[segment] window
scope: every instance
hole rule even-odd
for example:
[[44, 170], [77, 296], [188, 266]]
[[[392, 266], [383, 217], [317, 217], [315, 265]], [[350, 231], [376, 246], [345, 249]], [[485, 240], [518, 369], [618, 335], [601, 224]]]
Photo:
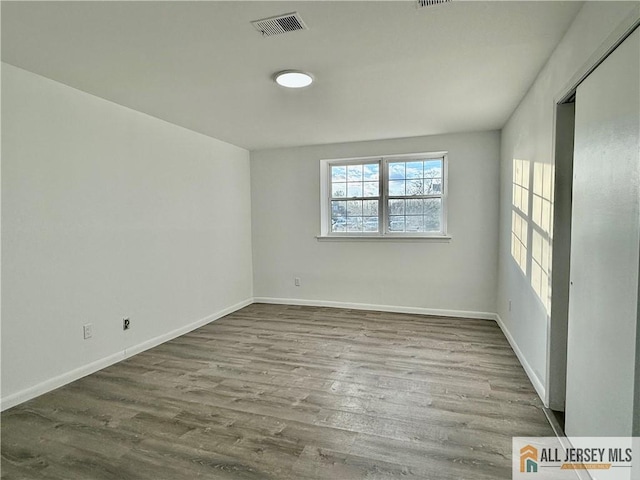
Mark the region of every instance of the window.
[[442, 237], [446, 235], [446, 189], [447, 157], [446, 152], [349, 159], [323, 160], [321, 164], [322, 236], [413, 237]]

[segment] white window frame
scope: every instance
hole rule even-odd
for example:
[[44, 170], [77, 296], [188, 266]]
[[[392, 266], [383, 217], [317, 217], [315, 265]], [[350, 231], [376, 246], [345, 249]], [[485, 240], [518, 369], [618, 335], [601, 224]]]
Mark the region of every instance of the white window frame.
[[[377, 156], [330, 159], [324, 159], [320, 161], [320, 173], [321, 183], [320, 187], [321, 205], [321, 233], [317, 239], [432, 239], [436, 240], [445, 239], [450, 239], [447, 232], [448, 202], [448, 152], [444, 151]], [[442, 204], [441, 231], [437, 232], [389, 232], [388, 217], [388, 164], [395, 161], [428, 160], [441, 159], [443, 163], [442, 176], [442, 192], [437, 195], [424, 195], [414, 196], [418, 198], [441, 198]], [[379, 232], [331, 232], [331, 167], [368, 163], [379, 163], [379, 196], [366, 198], [370, 200], [379, 199], [378, 218]], [[411, 196], [397, 197], [392, 198], [412, 198]]]

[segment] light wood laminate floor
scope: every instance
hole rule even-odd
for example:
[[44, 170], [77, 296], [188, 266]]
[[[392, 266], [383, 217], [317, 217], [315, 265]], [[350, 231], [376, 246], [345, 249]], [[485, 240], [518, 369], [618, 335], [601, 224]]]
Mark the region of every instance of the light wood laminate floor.
[[456, 479], [511, 479], [511, 436], [553, 435], [535, 392], [498, 326], [493, 321], [447, 318], [327, 308], [254, 304], [183, 336], [2, 413], [1, 424], [2, 479], [227, 479]]

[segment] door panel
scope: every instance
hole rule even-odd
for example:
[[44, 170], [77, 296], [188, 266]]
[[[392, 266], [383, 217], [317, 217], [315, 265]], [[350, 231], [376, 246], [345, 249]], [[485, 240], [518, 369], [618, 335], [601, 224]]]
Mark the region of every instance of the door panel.
[[574, 169], [571, 240], [571, 262], [567, 358], [566, 433], [571, 436], [631, 436], [633, 407], [635, 348], [638, 298], [638, 261], [640, 234], [640, 163], [639, 159], [640, 99], [640, 32], [635, 31], [593, 72], [578, 86], [576, 98]]

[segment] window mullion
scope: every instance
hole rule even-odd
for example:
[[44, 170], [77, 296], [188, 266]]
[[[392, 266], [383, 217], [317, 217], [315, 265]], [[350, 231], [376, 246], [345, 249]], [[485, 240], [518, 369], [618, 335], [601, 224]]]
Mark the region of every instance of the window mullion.
[[435, 195], [402, 195], [390, 196], [386, 197], [390, 200], [391, 199], [429, 199], [433, 198], [438, 199], [442, 198], [442, 194], [436, 194], [438, 195], [433, 194]]
[[381, 197], [377, 196], [373, 196], [371, 197], [331, 197], [332, 202], [333, 201], [343, 201], [362, 200], [377, 200]]
[[384, 158], [380, 158], [380, 164], [379, 171], [380, 191], [381, 195], [379, 205], [379, 230], [381, 235], [387, 235], [387, 217], [388, 219], [387, 202], [388, 195], [387, 186], [387, 164]]

